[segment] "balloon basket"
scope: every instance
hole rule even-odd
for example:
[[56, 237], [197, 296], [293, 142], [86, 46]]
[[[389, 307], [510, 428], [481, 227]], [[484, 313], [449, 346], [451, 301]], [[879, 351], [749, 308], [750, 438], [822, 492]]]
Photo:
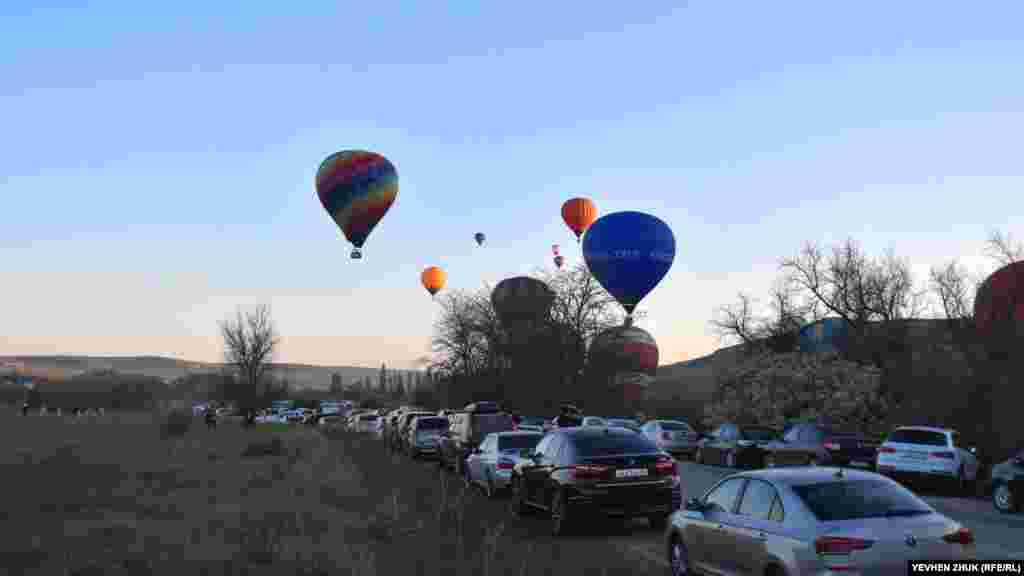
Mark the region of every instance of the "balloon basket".
[[357, 248], [352, 251], [350, 255], [351, 259], [361, 259], [362, 257], [362, 252]]

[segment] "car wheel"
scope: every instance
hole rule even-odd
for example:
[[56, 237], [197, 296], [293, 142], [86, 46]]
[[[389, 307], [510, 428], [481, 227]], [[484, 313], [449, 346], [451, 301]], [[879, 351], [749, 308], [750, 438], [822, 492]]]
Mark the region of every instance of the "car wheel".
[[513, 495], [511, 507], [514, 515], [519, 516], [525, 516], [529, 513], [530, 509], [527, 503], [524, 488], [523, 488], [521, 479], [517, 476], [513, 476], [511, 483]]
[[776, 457], [775, 459], [774, 455], [769, 454], [764, 456], [764, 468], [773, 468], [777, 466]]
[[558, 537], [566, 535], [571, 527], [571, 519], [569, 513], [568, 498], [563, 490], [557, 489], [552, 499], [550, 506], [550, 518], [551, 522], [552, 536]]
[[666, 528], [668, 521], [668, 514], [655, 514], [648, 517], [649, 523], [652, 529], [659, 530], [663, 530]]
[[726, 453], [725, 463], [726, 467], [731, 468], [736, 468], [736, 455], [734, 451], [730, 451]]
[[1019, 511], [1021, 505], [1015, 500], [1014, 495], [1010, 489], [1008, 484], [1004, 482], [1000, 482], [993, 488], [992, 498], [993, 504], [997, 511], [1004, 513], [1011, 513]]
[[669, 555], [669, 571], [672, 576], [685, 576], [690, 574], [688, 551], [680, 538], [676, 535], [672, 540], [669, 546], [668, 557]]

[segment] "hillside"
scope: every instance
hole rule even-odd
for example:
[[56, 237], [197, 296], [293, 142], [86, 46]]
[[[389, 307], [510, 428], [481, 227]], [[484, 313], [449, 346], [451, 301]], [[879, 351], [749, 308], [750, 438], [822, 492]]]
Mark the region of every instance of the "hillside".
[[[87, 372], [102, 370], [113, 370], [121, 373], [145, 375], [170, 380], [192, 373], [214, 372], [221, 369], [224, 364], [186, 361], [178, 359], [156, 356], [119, 357], [77, 356], [0, 356], [0, 363], [17, 363], [32, 371], [58, 373], [67, 378]], [[285, 378], [296, 387], [325, 389], [329, 387], [332, 373], [340, 374], [343, 382], [347, 384], [365, 377], [376, 378], [380, 368], [341, 366], [322, 366], [287, 364], [273, 364], [272, 372], [276, 378]], [[413, 372], [407, 369], [398, 372]]]

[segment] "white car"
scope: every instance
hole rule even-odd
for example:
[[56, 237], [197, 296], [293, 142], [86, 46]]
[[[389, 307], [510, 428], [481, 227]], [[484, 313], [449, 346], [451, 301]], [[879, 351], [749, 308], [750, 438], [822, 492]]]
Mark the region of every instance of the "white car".
[[374, 413], [365, 413], [357, 416], [353, 427], [354, 431], [361, 433], [373, 433], [377, 432], [382, 424], [380, 416]]
[[895, 428], [879, 448], [876, 460], [877, 472], [890, 476], [937, 478], [952, 481], [960, 492], [966, 492], [969, 484], [973, 483], [977, 478], [979, 467], [975, 447], [964, 447], [960, 434], [956, 430], [932, 427], [907, 426]]

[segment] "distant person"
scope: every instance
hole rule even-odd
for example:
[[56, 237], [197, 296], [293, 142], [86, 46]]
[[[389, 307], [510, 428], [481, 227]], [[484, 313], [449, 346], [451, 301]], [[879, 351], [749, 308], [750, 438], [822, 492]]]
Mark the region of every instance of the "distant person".
[[24, 402], [21, 410], [22, 416], [27, 416], [29, 408], [29, 402]]

